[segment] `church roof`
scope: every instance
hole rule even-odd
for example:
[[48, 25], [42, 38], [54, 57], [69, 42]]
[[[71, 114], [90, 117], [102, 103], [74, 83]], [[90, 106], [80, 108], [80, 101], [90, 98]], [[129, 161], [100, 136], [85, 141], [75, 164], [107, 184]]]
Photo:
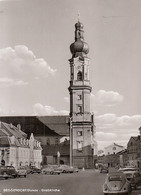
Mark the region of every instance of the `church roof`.
[[60, 145], [54, 145], [42, 146], [43, 149], [42, 154], [43, 155], [51, 155], [56, 156], [58, 151], [59, 151], [61, 156], [64, 156], [69, 155], [70, 145], [66, 144], [68, 145], [64, 145], [58, 144]]
[[20, 123], [21, 127], [22, 131], [23, 131], [29, 135], [33, 132], [34, 136], [53, 136], [57, 135], [64, 136], [68, 136], [69, 134], [69, 126], [67, 121], [68, 117], [69, 116], [6, 116], [4, 117], [0, 117], [0, 121], [6, 122], [7, 123], [11, 123], [16, 126]]

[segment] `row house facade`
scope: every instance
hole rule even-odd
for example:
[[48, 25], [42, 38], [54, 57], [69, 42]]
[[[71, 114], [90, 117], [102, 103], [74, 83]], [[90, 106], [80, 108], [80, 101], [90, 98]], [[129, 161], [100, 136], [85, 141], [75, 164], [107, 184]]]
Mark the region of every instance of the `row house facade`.
[[20, 125], [14, 126], [14, 125], [2, 122], [0, 122], [0, 164], [3, 165], [7, 165], [5, 166], [11, 165], [15, 167], [22, 166], [35, 166], [38, 168], [40, 168], [42, 160], [42, 149], [39, 141], [37, 141], [34, 137], [33, 132], [28, 138], [27, 134], [22, 131]]
[[127, 149], [128, 157], [129, 165], [136, 166], [141, 168], [141, 150], [140, 152], [141, 146], [141, 136], [137, 136], [135, 137], [131, 137], [127, 145]]

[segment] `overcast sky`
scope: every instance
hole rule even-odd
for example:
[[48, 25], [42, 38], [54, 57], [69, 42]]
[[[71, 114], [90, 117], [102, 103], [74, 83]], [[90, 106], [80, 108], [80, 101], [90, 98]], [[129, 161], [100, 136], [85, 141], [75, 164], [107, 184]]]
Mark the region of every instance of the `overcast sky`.
[[72, 58], [69, 48], [70, 44], [74, 41], [74, 26], [78, 19], [77, 13], [80, 12], [80, 20], [84, 26], [84, 36], [85, 40], [89, 45], [90, 51], [88, 55], [90, 59], [90, 77], [92, 89], [91, 102], [91, 112], [95, 113], [96, 137], [100, 149], [114, 142], [126, 146], [130, 137], [138, 135], [138, 129], [141, 125], [141, 29], [141, 0], [46, 0], [0, 0], [0, 101], [0, 116], [25, 115], [60, 115], [69, 113], [69, 94], [68, 90], [69, 84], [69, 64], [68, 59]]

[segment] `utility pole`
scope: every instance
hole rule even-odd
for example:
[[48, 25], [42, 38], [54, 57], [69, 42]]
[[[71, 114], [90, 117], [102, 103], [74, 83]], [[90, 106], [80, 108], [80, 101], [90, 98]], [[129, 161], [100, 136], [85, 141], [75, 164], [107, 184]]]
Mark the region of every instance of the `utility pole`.
[[72, 117], [69, 117], [70, 121], [69, 120], [70, 124], [70, 130], [69, 128], [70, 132], [70, 166], [72, 166]]

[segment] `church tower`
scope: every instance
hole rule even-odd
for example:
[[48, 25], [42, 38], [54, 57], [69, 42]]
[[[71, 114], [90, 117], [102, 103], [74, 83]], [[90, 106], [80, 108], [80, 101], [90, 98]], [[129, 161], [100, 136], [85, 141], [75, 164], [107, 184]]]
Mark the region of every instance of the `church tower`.
[[69, 60], [70, 64], [70, 84], [69, 88], [70, 98], [70, 150], [70, 158], [72, 158], [72, 165], [77, 166], [80, 168], [91, 168], [93, 165], [93, 144], [92, 142], [94, 134], [93, 129], [93, 116], [90, 112], [90, 97], [91, 91], [92, 89], [90, 85], [89, 72], [89, 59], [87, 56], [89, 49], [88, 45], [84, 40], [84, 36], [83, 25], [79, 20], [75, 25], [75, 42], [70, 45], [70, 49], [72, 56], [73, 57]]

